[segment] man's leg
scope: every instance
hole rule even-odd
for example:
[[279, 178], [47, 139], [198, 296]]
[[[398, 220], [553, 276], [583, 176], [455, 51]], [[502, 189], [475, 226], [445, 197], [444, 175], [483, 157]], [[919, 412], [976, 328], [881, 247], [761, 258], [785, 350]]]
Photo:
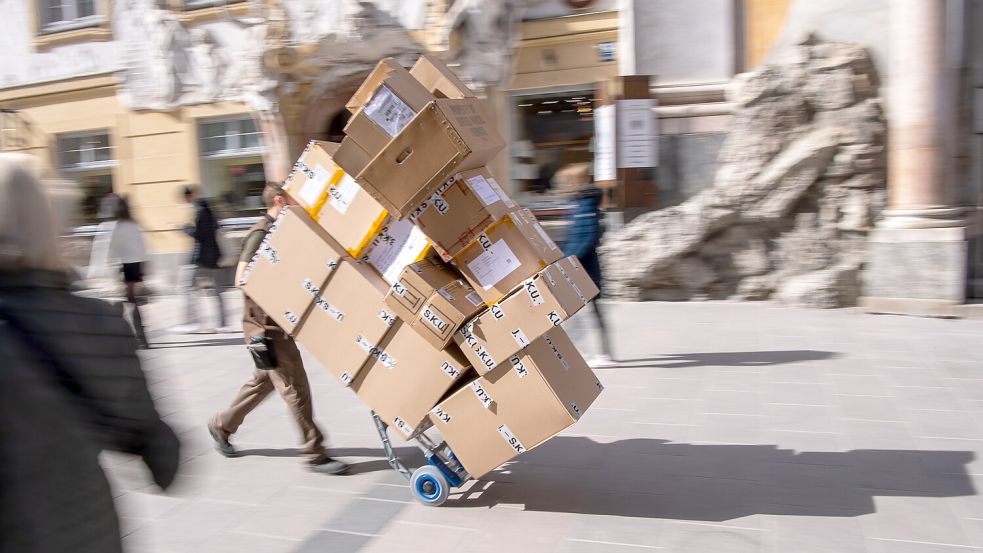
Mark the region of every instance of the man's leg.
[[216, 298], [218, 313], [218, 325], [220, 328], [226, 326], [224, 302], [222, 294], [223, 288], [220, 277], [221, 268], [209, 268], [207, 270], [208, 278], [212, 292]]
[[614, 359], [613, 350], [611, 345], [607, 327], [600, 303], [599, 302], [600, 296], [591, 302], [596, 317], [603, 353], [610, 358]]
[[270, 376], [273, 384], [288, 405], [302, 433], [303, 441], [300, 451], [312, 466], [323, 463], [328, 457], [323, 445], [324, 437], [314, 421], [311, 393], [308, 378], [304, 368], [300, 353], [292, 339], [280, 336], [274, 339], [273, 350], [277, 360], [277, 367]]
[[184, 267], [182, 278], [182, 292], [185, 297], [185, 325], [196, 325], [200, 323], [197, 309], [196, 284], [198, 276], [199, 267], [194, 265]]
[[236, 432], [246, 416], [275, 388], [270, 376], [271, 371], [256, 369], [251, 379], [243, 385], [228, 408], [216, 415], [210, 423], [214, 430], [217, 430], [220, 436], [227, 440], [230, 435]]

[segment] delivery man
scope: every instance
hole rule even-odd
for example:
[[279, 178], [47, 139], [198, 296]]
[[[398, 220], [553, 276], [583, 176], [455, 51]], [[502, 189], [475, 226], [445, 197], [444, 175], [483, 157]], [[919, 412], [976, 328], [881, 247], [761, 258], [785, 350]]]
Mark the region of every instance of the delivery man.
[[[220, 453], [227, 457], [236, 456], [236, 451], [228, 439], [236, 432], [246, 416], [275, 388], [288, 405], [301, 430], [304, 442], [300, 450], [312, 471], [327, 474], [341, 474], [350, 468], [347, 464], [329, 457], [323, 445], [324, 437], [314, 421], [310, 387], [299, 351], [293, 339], [284, 331], [250, 298], [244, 296], [243, 317], [243, 330], [246, 344], [256, 363], [256, 368], [251, 379], [243, 385], [229, 407], [215, 416], [208, 425], [208, 429]], [[237, 267], [235, 281], [239, 286], [245, 269], [288, 200], [280, 186], [269, 182], [263, 192], [263, 200], [268, 209], [261, 220], [251, 228], [245, 240]]]

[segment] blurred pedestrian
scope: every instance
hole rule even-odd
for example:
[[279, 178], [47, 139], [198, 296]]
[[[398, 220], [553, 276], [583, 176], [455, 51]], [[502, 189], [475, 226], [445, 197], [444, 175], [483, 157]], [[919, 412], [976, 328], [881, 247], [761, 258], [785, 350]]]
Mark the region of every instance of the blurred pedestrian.
[[[589, 164], [582, 163], [569, 165], [557, 172], [556, 179], [561, 192], [571, 195], [575, 206], [572, 215], [572, 223], [568, 231], [563, 247], [565, 255], [576, 255], [586, 271], [598, 287], [602, 289], [602, 272], [597, 249], [600, 244], [603, 233], [600, 206], [602, 191], [594, 184], [589, 172]], [[602, 352], [587, 360], [592, 367], [603, 367], [615, 364], [608, 331], [599, 296], [591, 304], [599, 330]]]
[[[216, 415], [208, 424], [208, 429], [219, 452], [227, 457], [236, 456], [236, 451], [229, 439], [238, 429], [247, 415], [275, 389], [288, 405], [301, 431], [304, 441], [300, 451], [312, 471], [327, 474], [341, 474], [349, 469], [347, 464], [329, 457], [323, 445], [324, 437], [314, 420], [310, 386], [300, 353], [293, 338], [281, 328], [250, 298], [244, 296], [243, 330], [246, 344], [256, 365], [252, 378], [243, 385], [229, 407]], [[261, 220], [251, 228], [245, 240], [237, 267], [235, 281], [239, 287], [247, 265], [256, 253], [271, 227], [288, 201], [280, 184], [266, 184], [262, 197], [268, 209]]]
[[99, 451], [109, 449], [141, 456], [156, 484], [165, 489], [174, 481], [179, 461], [179, 443], [173, 431], [161, 420], [153, 404], [136, 352], [136, 343], [119, 307], [97, 299], [77, 297], [68, 291], [68, 264], [60, 257], [58, 228], [49, 197], [26, 155], [0, 154], [0, 377], [0, 551], [7, 553], [113, 553], [122, 551], [119, 523], [108, 481], [99, 464]]
[[139, 345], [145, 349], [150, 347], [145, 334], [139, 309], [136, 288], [144, 279], [144, 269], [148, 258], [146, 245], [143, 236], [143, 229], [132, 217], [128, 202], [124, 197], [113, 194], [113, 208], [114, 224], [110, 232], [109, 245], [109, 257], [120, 261], [122, 277], [126, 288], [126, 300], [130, 306], [132, 326]]
[[235, 330], [226, 326], [224, 303], [222, 296], [223, 289], [220, 262], [222, 256], [218, 241], [218, 222], [208, 201], [198, 195], [197, 189], [189, 185], [183, 189], [184, 200], [195, 207], [194, 225], [185, 226], [184, 231], [195, 241], [191, 255], [191, 270], [186, 272], [182, 284], [186, 302], [185, 315], [185, 323], [173, 328], [174, 333], [214, 332], [216, 329], [202, 325], [198, 310], [196, 292], [199, 286], [203, 286], [212, 292], [216, 299], [218, 311], [218, 332], [226, 332]]

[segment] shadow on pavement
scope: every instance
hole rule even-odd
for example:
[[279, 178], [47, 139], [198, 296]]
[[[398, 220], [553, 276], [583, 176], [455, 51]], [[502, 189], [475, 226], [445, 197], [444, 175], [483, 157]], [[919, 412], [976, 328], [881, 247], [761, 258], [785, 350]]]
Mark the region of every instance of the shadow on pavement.
[[790, 350], [784, 351], [726, 352], [704, 353], [674, 354], [646, 358], [620, 359], [613, 367], [597, 367], [601, 368], [621, 368], [644, 367], [671, 368], [687, 368], [705, 366], [728, 366], [741, 367], [764, 366], [810, 361], [819, 361], [834, 358], [840, 354], [834, 352], [807, 350]]
[[151, 350], [156, 349], [183, 348], [205, 346], [216, 346], [245, 345], [241, 336], [236, 338], [223, 338], [200, 340], [174, 341], [168, 342], [155, 342], [151, 339]]
[[[346, 474], [351, 475], [388, 470], [392, 470], [385, 457], [383, 448], [329, 448], [328, 453], [333, 457], [344, 459], [354, 457], [371, 457], [382, 458], [365, 461], [349, 461], [352, 467]], [[275, 457], [279, 458], [286, 457], [296, 457], [300, 456], [298, 448], [257, 448], [238, 450], [237, 457], [256, 456]], [[423, 460], [420, 450], [414, 447], [398, 447], [394, 449], [398, 458], [411, 470], [421, 465]]]
[[558, 436], [493, 473], [450, 500], [446, 506], [489, 507], [500, 503], [525, 505], [525, 510], [719, 522], [756, 514], [851, 517], [875, 512], [874, 496], [943, 497], [969, 496], [977, 494], [964, 466], [976, 457], [969, 451], [859, 450], [844, 452], [797, 452], [771, 445], [697, 445], [649, 439], [630, 439], [604, 444], [582, 437]]

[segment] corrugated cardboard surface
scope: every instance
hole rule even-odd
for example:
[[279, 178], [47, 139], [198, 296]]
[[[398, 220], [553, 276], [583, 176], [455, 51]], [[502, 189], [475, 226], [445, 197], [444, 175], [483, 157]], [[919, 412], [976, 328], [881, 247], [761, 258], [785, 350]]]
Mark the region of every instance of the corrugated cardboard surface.
[[[349, 137], [343, 139], [334, 155], [334, 160], [340, 166], [349, 174], [357, 177], [365, 168], [371, 160], [372, 156], [356, 142]], [[369, 189], [365, 190], [388, 210], [388, 204], [384, 202], [384, 198], [380, 197], [374, 190]]]
[[396, 322], [396, 317], [386, 308], [383, 299], [389, 286], [369, 267], [363, 263], [346, 258], [330, 277], [313, 306], [307, 319], [297, 336], [298, 341], [317, 358], [319, 362], [346, 385], [351, 384]]
[[433, 98], [429, 91], [393, 58], [383, 58], [377, 65], [346, 104], [346, 108], [354, 114], [371, 100], [379, 86], [387, 81], [390, 88], [406, 103], [417, 111]]
[[431, 257], [406, 266], [386, 296], [386, 303], [397, 316], [406, 321], [411, 321], [420, 311], [424, 304], [434, 293], [438, 289], [456, 280], [458, 276], [453, 270]]
[[299, 207], [285, 208], [257, 253], [250, 262], [243, 276], [243, 292], [252, 299], [286, 332], [295, 334], [306, 317], [317, 295], [336, 266], [345, 256], [344, 250]]
[[459, 379], [469, 371], [469, 367], [462, 353], [453, 345], [443, 350], [432, 347], [415, 331], [400, 321], [381, 345], [382, 352], [361, 371], [351, 387], [359, 397], [402, 437], [408, 439], [425, 420], [431, 409]]
[[357, 175], [359, 182], [377, 198], [392, 214], [401, 219], [409, 215], [455, 173], [483, 166], [505, 147], [504, 142], [491, 123], [480, 101], [475, 98], [439, 99], [429, 104]]
[[487, 167], [458, 173], [415, 212], [412, 217], [444, 260], [449, 260], [459, 253], [482, 232], [517, 206], [501, 188]]
[[326, 201], [328, 188], [342, 179], [343, 174], [333, 158], [339, 146], [338, 144], [320, 141], [310, 141], [301, 156], [295, 163], [283, 186], [284, 191], [299, 205], [303, 207], [308, 213], [316, 218], [322, 204]]
[[469, 284], [461, 278], [437, 288], [423, 305], [412, 323], [412, 327], [418, 332], [433, 346], [437, 348], [444, 348], [452, 341], [456, 332], [462, 325], [480, 312], [485, 307], [481, 299]]
[[395, 283], [406, 266], [423, 259], [430, 253], [431, 247], [429, 242], [419, 229], [408, 220], [395, 221], [390, 218], [373, 239], [361, 258], [376, 269], [389, 284]]
[[454, 335], [454, 340], [460, 346], [479, 373], [484, 374], [547, 332], [571, 317], [600, 292], [574, 255], [553, 263], [523, 283], [513, 292], [476, 317], [467, 325]]
[[492, 305], [528, 278], [562, 257], [562, 252], [548, 236], [528, 209], [520, 209], [510, 213], [492, 225], [454, 259], [454, 263], [487, 304]]
[[555, 328], [497, 369], [465, 386], [437, 405], [431, 412], [430, 419], [472, 477], [479, 478], [520, 454], [535, 447], [574, 423], [588, 408], [600, 393], [602, 386], [562, 329]]
[[415, 78], [428, 90], [437, 97], [446, 98], [459, 98], [474, 97], [474, 93], [460, 80], [454, 72], [443, 63], [431, 55], [423, 54], [410, 70], [410, 74]]
[[384, 208], [359, 186], [350, 175], [345, 174], [338, 183], [329, 187], [327, 193], [328, 197], [318, 213], [318, 223], [353, 257], [360, 257], [384, 224], [388, 215]]

